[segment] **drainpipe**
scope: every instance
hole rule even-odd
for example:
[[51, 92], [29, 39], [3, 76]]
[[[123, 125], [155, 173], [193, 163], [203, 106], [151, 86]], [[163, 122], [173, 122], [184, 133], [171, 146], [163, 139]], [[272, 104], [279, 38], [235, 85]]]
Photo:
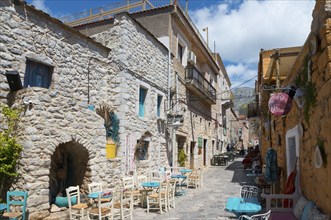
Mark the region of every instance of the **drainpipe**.
[[176, 82], [175, 80], [176, 86], [176, 109], [175, 109], [177, 114], [178, 110], [178, 73], [176, 73]]
[[168, 99], [168, 110], [170, 110], [171, 106], [170, 107], [171, 103], [170, 98], [171, 93], [170, 95], [171, 83], [171, 33], [172, 35], [171, 30], [171, 14], [169, 14], [169, 21], [168, 34], [169, 38], [168, 51], [168, 89], [167, 93]]

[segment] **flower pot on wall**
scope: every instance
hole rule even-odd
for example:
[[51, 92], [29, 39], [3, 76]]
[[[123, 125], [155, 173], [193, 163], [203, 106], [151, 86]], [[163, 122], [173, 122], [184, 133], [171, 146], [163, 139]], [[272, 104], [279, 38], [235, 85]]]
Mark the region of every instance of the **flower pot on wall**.
[[107, 140], [106, 147], [106, 158], [108, 159], [112, 159], [116, 158], [116, 144], [110, 141], [108, 142]]

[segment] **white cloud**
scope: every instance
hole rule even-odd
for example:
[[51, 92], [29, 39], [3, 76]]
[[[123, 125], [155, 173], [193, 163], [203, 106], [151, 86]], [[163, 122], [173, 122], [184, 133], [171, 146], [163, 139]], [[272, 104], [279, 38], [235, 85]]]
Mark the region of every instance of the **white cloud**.
[[52, 15], [52, 11], [45, 5], [45, 0], [32, 0], [31, 4], [35, 6], [35, 8], [36, 8], [43, 11], [48, 14]]
[[226, 66], [226, 69], [228, 74], [231, 78], [232, 89], [234, 87], [241, 86], [239, 85], [246, 81], [248, 82], [244, 85], [242, 86], [246, 86], [253, 87], [256, 79], [257, 73], [256, 69], [255, 68], [243, 63], [240, 63], [236, 64], [231, 64]]
[[[291, 0], [274, 1], [248, 0], [243, 2], [235, 8], [231, 8], [231, 3], [222, 3], [209, 7], [205, 7], [194, 11], [190, 11], [190, 15], [199, 29], [208, 27], [209, 41], [210, 46], [216, 41], [216, 49], [220, 54], [225, 63], [241, 63], [236, 65], [237, 70], [249, 66], [249, 74], [251, 74], [250, 70], [257, 69], [258, 54], [261, 48], [268, 49], [303, 45], [310, 31], [310, 27], [312, 18], [312, 10], [316, 1], [302, 0], [295, 1]], [[231, 72], [235, 66], [225, 66], [231, 78], [243, 71]], [[202, 36], [207, 35], [202, 31]]]

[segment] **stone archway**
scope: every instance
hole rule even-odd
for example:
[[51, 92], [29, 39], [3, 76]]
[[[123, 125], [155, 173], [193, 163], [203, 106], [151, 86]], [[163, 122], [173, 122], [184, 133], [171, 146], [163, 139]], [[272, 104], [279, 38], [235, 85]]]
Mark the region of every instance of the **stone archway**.
[[89, 182], [88, 178], [91, 176], [86, 173], [90, 173], [90, 169], [88, 165], [89, 156], [88, 151], [85, 147], [78, 143], [73, 141], [69, 141], [71, 142], [62, 143], [57, 146], [51, 158], [50, 179], [49, 189], [50, 197], [50, 204], [54, 204], [56, 196], [66, 196], [65, 189], [70, 186], [79, 185], [83, 190], [87, 190], [87, 186], [84, 185]]

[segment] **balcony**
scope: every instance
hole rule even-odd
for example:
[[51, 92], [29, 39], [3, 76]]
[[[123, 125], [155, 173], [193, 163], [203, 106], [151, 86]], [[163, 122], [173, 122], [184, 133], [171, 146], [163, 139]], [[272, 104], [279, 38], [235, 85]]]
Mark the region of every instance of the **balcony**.
[[185, 75], [186, 86], [196, 94], [196, 95], [210, 104], [216, 104], [216, 90], [204, 77], [194, 66], [187, 66], [186, 69], [186, 77]]

